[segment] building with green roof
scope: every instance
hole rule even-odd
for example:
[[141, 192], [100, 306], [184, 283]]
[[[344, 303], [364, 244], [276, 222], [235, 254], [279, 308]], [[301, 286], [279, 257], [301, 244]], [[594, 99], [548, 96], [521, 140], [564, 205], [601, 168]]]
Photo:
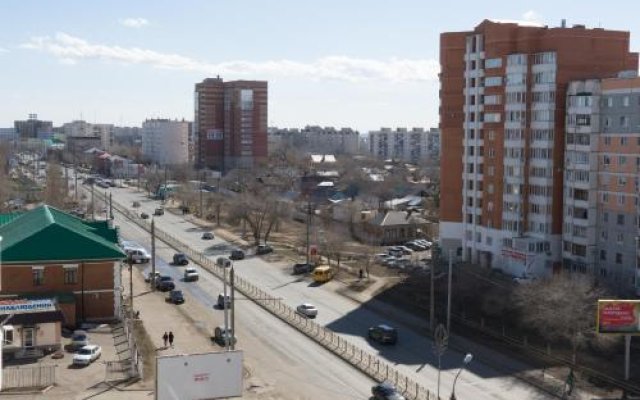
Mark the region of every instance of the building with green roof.
[[[108, 221], [86, 221], [50, 206], [44, 205], [27, 212], [11, 214], [0, 214], [0, 298], [8, 298], [21, 296], [47, 296], [65, 298], [65, 302], [60, 301], [67, 325], [75, 325], [76, 321], [113, 319], [120, 304], [120, 276], [121, 262], [127, 256], [118, 245], [118, 230], [111, 227]], [[76, 301], [69, 302], [69, 297]]]

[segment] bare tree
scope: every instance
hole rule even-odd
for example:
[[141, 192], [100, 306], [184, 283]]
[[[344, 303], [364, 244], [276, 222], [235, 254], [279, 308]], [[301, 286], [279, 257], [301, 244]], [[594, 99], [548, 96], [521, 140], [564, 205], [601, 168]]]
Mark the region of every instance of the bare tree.
[[548, 340], [566, 340], [570, 342], [572, 347], [572, 360], [575, 365], [578, 349], [591, 340], [596, 340], [595, 329], [595, 318], [597, 306], [597, 300], [604, 295], [604, 291], [591, 280], [580, 276], [566, 276], [562, 275], [546, 280], [542, 280], [522, 285], [514, 293], [515, 300], [522, 313], [522, 321], [528, 326], [534, 327], [540, 334]]
[[287, 212], [285, 204], [272, 195], [268, 193], [255, 194], [251, 192], [245, 192], [234, 198], [234, 202], [229, 211], [229, 217], [232, 222], [245, 222], [250, 228], [255, 245], [259, 245], [262, 238], [266, 244], [270, 234], [278, 222]]
[[68, 197], [68, 189], [66, 180], [63, 176], [60, 165], [53, 163], [49, 163], [46, 172], [46, 184], [43, 195], [44, 195], [44, 202], [49, 205], [59, 208], [64, 208]]
[[322, 253], [326, 256], [330, 266], [332, 259], [336, 261], [336, 265], [338, 272], [340, 269], [340, 263], [346, 249], [346, 244], [349, 239], [348, 228], [336, 223], [330, 219], [325, 219], [323, 225], [323, 236], [321, 246]]

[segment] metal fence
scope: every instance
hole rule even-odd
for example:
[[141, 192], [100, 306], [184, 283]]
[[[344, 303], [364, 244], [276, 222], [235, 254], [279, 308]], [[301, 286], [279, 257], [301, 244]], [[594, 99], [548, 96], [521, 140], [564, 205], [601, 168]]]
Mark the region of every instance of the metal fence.
[[5, 390], [9, 389], [28, 388], [40, 389], [56, 384], [56, 369], [57, 365], [49, 364], [40, 364], [38, 365], [8, 367], [2, 368], [2, 389]]
[[[334, 332], [300, 315], [292, 308], [270, 294], [262, 290], [245, 279], [236, 275], [235, 280], [235, 287], [239, 292], [277, 317], [284, 321], [375, 380], [380, 381], [386, 380], [392, 382], [409, 400], [439, 400], [436, 395], [396, 369], [391, 364], [372, 354], [352, 344]], [[205, 255], [190, 248], [189, 245], [159, 229], [155, 226], [155, 233], [157, 238], [177, 250], [184, 253], [206, 270], [221, 279], [225, 276], [223, 269]], [[142, 219], [116, 202], [112, 202], [115, 209], [146, 230], [150, 232], [150, 223]]]
[[[118, 318], [122, 321], [121, 326], [123, 330], [123, 335], [126, 339], [129, 354], [129, 358], [124, 360], [106, 362], [106, 380], [118, 380], [122, 373], [126, 371], [126, 378], [143, 378], [143, 360], [140, 354], [138, 345], [135, 338], [133, 326], [135, 322], [129, 309], [124, 305], [122, 305], [119, 310]], [[124, 304], [123, 300], [120, 304]]]

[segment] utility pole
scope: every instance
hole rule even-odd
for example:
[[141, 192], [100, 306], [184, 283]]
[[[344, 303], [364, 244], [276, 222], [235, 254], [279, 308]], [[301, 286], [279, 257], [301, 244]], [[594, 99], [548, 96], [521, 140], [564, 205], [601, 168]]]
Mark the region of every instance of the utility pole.
[[234, 277], [235, 275], [233, 266], [231, 267], [230, 274], [230, 300], [231, 322], [231, 350], [235, 350], [235, 298], [234, 300], [235, 294], [234, 283], [235, 279]]
[[91, 202], [92, 216], [92, 220], [96, 221], [95, 220], [95, 212], [94, 193], [94, 182], [92, 179], [91, 188]]
[[310, 235], [311, 213], [311, 205], [310, 201], [308, 201], [307, 208], [307, 216], [306, 237], [306, 265], [310, 265]]
[[167, 166], [165, 163], [164, 174], [164, 192], [162, 202], [163, 206], [165, 204], [168, 196], [167, 179]]
[[223, 296], [224, 322], [225, 338], [224, 336], [225, 342], [225, 350], [228, 351], [230, 350], [229, 329], [229, 305], [227, 302], [227, 267], [223, 266]]
[[74, 173], [75, 177], [74, 190], [75, 190], [74, 195], [74, 199], [77, 203], [78, 199], [78, 179], [77, 168], [78, 168], [75, 162], [75, 157], [74, 159]]
[[200, 209], [200, 218], [203, 218], [204, 213], [203, 212], [203, 185], [204, 173], [202, 173], [200, 177], [200, 201], [200, 206], [199, 211]]
[[109, 192], [109, 205], [110, 219], [114, 219], [113, 209], [112, 194], [113, 193]]
[[151, 236], [152, 252], [151, 256], [152, 260], [152, 268], [151, 275], [152, 279], [150, 281], [152, 285], [151, 291], [155, 291], [156, 285], [155, 286], [156, 272], [156, 262], [155, 239], [155, 223], [153, 217], [151, 220]]
[[447, 319], [446, 326], [447, 332], [450, 332], [450, 322], [451, 312], [452, 290], [452, 260], [453, 252], [450, 248], [449, 253], [449, 259], [448, 282], [448, 287], [447, 310]]
[[438, 260], [432, 258], [432, 263], [430, 277], [430, 329], [433, 335], [435, 332], [435, 295], [434, 293], [435, 287], [434, 283], [435, 279], [435, 270]]
[[134, 263], [133, 259], [131, 255], [129, 255], [127, 259], [127, 261], [129, 268], [129, 276], [130, 280], [129, 284], [130, 288], [130, 310], [132, 316], [133, 314], [134, 305], [133, 300], [133, 276], [132, 278], [133, 272], [133, 263]]

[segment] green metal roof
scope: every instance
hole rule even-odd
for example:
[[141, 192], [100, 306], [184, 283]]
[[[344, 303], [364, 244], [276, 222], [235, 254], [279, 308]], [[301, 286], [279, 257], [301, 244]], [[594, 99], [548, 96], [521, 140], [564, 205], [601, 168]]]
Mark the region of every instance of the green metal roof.
[[15, 212], [17, 213], [1, 214], [0, 215], [0, 227], [11, 221], [16, 218], [22, 215], [24, 213], [20, 212]]
[[111, 260], [119, 260], [127, 257], [117, 245], [118, 241], [117, 230], [109, 227], [107, 221], [98, 221], [88, 222], [47, 205], [43, 205], [30, 211], [11, 218], [0, 214], [0, 235], [4, 239], [0, 242], [1, 250], [0, 259], [2, 263], [11, 264], [34, 262], [59, 262]]

